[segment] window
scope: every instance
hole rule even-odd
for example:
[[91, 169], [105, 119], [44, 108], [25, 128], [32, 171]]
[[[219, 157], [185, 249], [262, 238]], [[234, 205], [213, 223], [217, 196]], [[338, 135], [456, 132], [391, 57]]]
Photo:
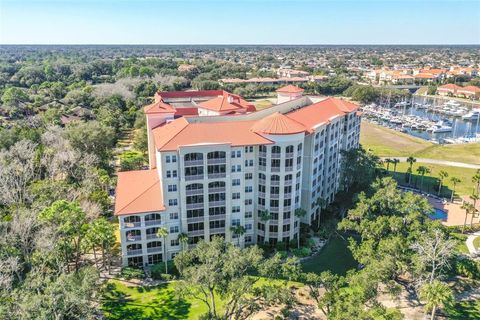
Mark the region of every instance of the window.
[[245, 227], [246, 230], [249, 231], [247, 230], [252, 230], [253, 226], [252, 224], [246, 224]]
[[302, 143], [300, 143], [297, 147], [297, 151], [298, 153], [302, 151]]
[[240, 179], [232, 179], [232, 186], [239, 186], [240, 184]]
[[253, 212], [252, 211], [248, 211], [246, 212], [245, 213], [245, 218], [252, 218], [253, 216]]
[[167, 171], [166, 172], [166, 176], [167, 178], [171, 178], [171, 171], [169, 170]]
[[259, 146], [259, 151], [262, 152], [266, 152], [267, 150], [266, 146], [262, 145]]
[[291, 231], [290, 230], [290, 224], [286, 224], [288, 225], [283, 225], [283, 232]]
[[283, 219], [286, 220], [291, 218], [291, 212], [289, 211], [285, 212], [283, 214]]
[[292, 191], [292, 186], [285, 186], [284, 189], [284, 193], [287, 194], [291, 193]]
[[241, 150], [237, 150], [236, 153], [237, 158], [240, 158], [241, 156]]
[[241, 172], [241, 165], [237, 165], [237, 169], [236, 170], [237, 172]]
[[276, 195], [280, 194], [279, 193], [279, 189], [280, 190], [278, 186], [271, 186], [270, 189], [270, 193]]
[[271, 162], [271, 167], [274, 168], [280, 168], [280, 159], [272, 159]]
[[202, 222], [198, 222], [200, 223], [194, 223], [188, 224], [188, 231], [199, 231], [204, 229], [204, 223]]
[[252, 243], [252, 237], [250, 236], [245, 236], [244, 239], [245, 239], [245, 243]]
[[177, 185], [168, 185], [168, 192], [176, 192], [177, 190]]
[[201, 153], [189, 153], [184, 156], [184, 160], [187, 161], [199, 161], [203, 160], [203, 154]]
[[269, 227], [269, 231], [272, 232], [278, 232], [278, 226], [276, 225], [270, 225]]
[[178, 204], [178, 200], [176, 199], [169, 199], [169, 206], [177, 206]]
[[240, 212], [240, 206], [233, 206], [232, 209], [232, 213], [236, 213]]
[[292, 167], [293, 165], [293, 160], [292, 158], [288, 158], [286, 159], [285, 160], [285, 167]]
[[265, 224], [262, 223], [258, 223], [257, 228], [258, 226], [258, 230], [265, 231]]
[[281, 152], [281, 147], [277, 146], [273, 146], [271, 150], [271, 153], [274, 154], [280, 154]]
[[177, 177], [177, 170], [173, 170], [172, 173], [172, 177], [175, 178]]
[[194, 209], [192, 210], [187, 210], [187, 218], [191, 218], [202, 217], [204, 216], [204, 209]]
[[245, 192], [248, 193], [252, 192], [253, 191], [253, 187], [251, 186], [246, 186], [245, 188]]
[[294, 152], [294, 148], [291, 144], [290, 146], [287, 146], [286, 149], [286, 153], [292, 153]]
[[291, 199], [284, 199], [283, 202], [284, 208], [286, 206], [290, 206], [291, 204]]
[[174, 213], [170, 213], [170, 220], [177, 220], [179, 217], [177, 212], [172, 212]]
[[265, 198], [258, 198], [258, 204], [264, 206], [265, 206]]
[[209, 215], [211, 216], [220, 215], [224, 215], [226, 212], [226, 208], [224, 207], [212, 207], [210, 208], [209, 209]]
[[236, 156], [236, 152], [235, 151], [231, 151], [231, 158], [235, 158]]
[[238, 192], [234, 192], [236, 193], [232, 193], [232, 199], [236, 200], [234, 199], [240, 199], [240, 193]]
[[251, 173], [245, 173], [245, 180], [252, 180], [253, 178], [253, 174]]
[[232, 224], [231, 222], [232, 226], [239, 226], [240, 224], [240, 219], [232, 219]]
[[210, 229], [223, 228], [225, 227], [225, 220], [217, 220], [215, 221], [210, 221], [209, 224]]
[[279, 206], [279, 201], [277, 200], [272, 200], [274, 199], [270, 200], [270, 207], [273, 208], [278, 208]]
[[170, 163], [171, 161], [170, 155], [169, 157], [167, 154], [166, 159], [166, 163]]
[[178, 233], [179, 231], [179, 226], [171, 226], [170, 229], [170, 233]]
[[243, 202], [245, 202], [245, 205], [252, 205], [253, 203], [253, 199], [247, 199]]
[[177, 162], [177, 158], [176, 155], [172, 155], [172, 163], [176, 163]]
[[265, 193], [266, 191], [266, 186], [264, 185], [260, 185], [259, 183], [258, 187], [258, 191], [262, 193]]
[[179, 240], [178, 239], [174, 239], [172, 240], [171, 241], [171, 246], [179, 246], [180, 244]]
[[266, 166], [266, 158], [264, 158], [260, 157], [259, 160], [259, 166]]

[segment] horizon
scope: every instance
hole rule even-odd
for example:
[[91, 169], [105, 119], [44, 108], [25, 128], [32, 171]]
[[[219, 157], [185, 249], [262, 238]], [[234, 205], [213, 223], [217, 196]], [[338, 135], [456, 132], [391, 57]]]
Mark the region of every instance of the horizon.
[[132, 2], [124, 0], [1, 0], [0, 5], [0, 45], [241, 45], [290, 45], [294, 46], [323, 45], [342, 46], [357, 45], [480, 45], [480, 1], [470, 0], [404, 0], [384, 0], [339, 1], [323, 0], [278, 1], [266, 0], [229, 1], [209, 0], [141, 0]]

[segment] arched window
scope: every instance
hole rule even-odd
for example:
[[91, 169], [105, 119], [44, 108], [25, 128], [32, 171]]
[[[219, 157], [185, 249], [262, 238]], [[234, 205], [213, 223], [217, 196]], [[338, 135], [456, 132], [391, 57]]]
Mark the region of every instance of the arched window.
[[124, 223], [134, 224], [137, 223], [139, 224], [141, 220], [142, 219], [138, 216], [134, 215], [130, 216], [128, 216], [124, 218]]
[[279, 146], [273, 146], [271, 149], [272, 154], [280, 154], [281, 152], [281, 147]]
[[162, 243], [159, 241], [153, 241], [148, 243], [147, 244], [147, 248], [157, 248], [162, 246]]
[[186, 190], [190, 191], [191, 190], [203, 190], [203, 185], [199, 183], [192, 183], [194, 184], [190, 184], [186, 186]]
[[303, 151], [302, 150], [302, 143], [301, 143], [299, 144], [298, 144], [297, 148], [297, 152]]
[[128, 252], [129, 251], [136, 250], [140, 250], [142, 249], [142, 245], [137, 243], [133, 244], [130, 244], [126, 246]]
[[294, 149], [294, 146], [292, 145], [290, 145], [286, 147], [286, 153], [293, 153]]
[[226, 157], [226, 152], [222, 151], [212, 151], [214, 152], [209, 152], [207, 155], [207, 159], [225, 159]]
[[161, 219], [161, 215], [157, 213], [151, 213], [153, 214], [149, 214], [145, 216], [145, 221], [149, 221], [156, 220], [160, 221]]
[[208, 184], [208, 188], [210, 189], [215, 188], [220, 188], [225, 187], [225, 182], [221, 181], [214, 181], [216, 182], [211, 182]]
[[293, 178], [294, 177], [290, 174], [286, 174], [288, 175], [285, 175], [285, 181], [291, 181]]
[[280, 176], [278, 175], [272, 175], [271, 178], [271, 182], [279, 182], [280, 180]]
[[259, 173], [258, 176], [259, 179], [262, 180], [266, 180], [266, 175], [262, 173]]

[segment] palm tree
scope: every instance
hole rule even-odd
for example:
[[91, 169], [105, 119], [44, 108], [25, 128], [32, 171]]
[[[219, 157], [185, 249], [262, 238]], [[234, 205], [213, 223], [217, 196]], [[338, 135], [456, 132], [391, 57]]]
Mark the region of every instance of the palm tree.
[[387, 159], [386, 157], [385, 162], [387, 165], [387, 171], [389, 171], [389, 166], [392, 162], [392, 159], [388, 158]]
[[431, 320], [435, 318], [437, 307], [443, 307], [449, 304], [453, 301], [453, 291], [448, 285], [437, 280], [435, 280], [431, 283], [428, 283], [420, 289], [420, 299], [424, 301], [426, 305], [426, 309], [431, 311]]
[[400, 163], [400, 160], [396, 158], [394, 158], [393, 160], [392, 158], [392, 163], [394, 167], [393, 168], [393, 172], [396, 173], [396, 168], [398, 163]]
[[430, 173], [430, 169], [428, 167], [424, 166], [419, 166], [416, 171], [417, 171], [417, 173], [421, 175], [421, 179], [420, 188], [422, 191], [423, 185], [424, 175]]
[[[273, 217], [272, 216], [268, 210], [269, 209], [264, 209], [266, 210], [260, 210], [259, 213], [259, 219], [263, 222], [265, 226], [265, 230], [264, 234], [267, 235], [268, 225], [267, 225], [269, 220]], [[266, 237], [264, 239], [264, 241], [266, 241]]]
[[462, 231], [463, 234], [465, 231], [467, 220], [469, 214], [472, 213], [473, 209], [474, 209], [472, 204], [464, 201], [461, 207], [461, 208], [465, 210], [465, 216], [464, 223]]
[[453, 202], [455, 190], [456, 190], [456, 185], [459, 183], [461, 183], [461, 180], [459, 178], [455, 177], [451, 177], [450, 179], [451, 183], [452, 181], [453, 187], [451, 195], [451, 202]]
[[438, 195], [440, 195], [443, 184], [443, 179], [448, 177], [448, 172], [447, 172], [443, 170], [442, 169], [439, 173], [439, 186]]
[[166, 237], [167, 237], [169, 233], [167, 229], [168, 228], [162, 227], [157, 230], [157, 236], [162, 238], [163, 250], [163, 259], [165, 263], [165, 273], [168, 274], [167, 253], [166, 250], [167, 245], [166, 242]]
[[238, 225], [236, 226], [231, 226], [230, 229], [234, 235], [235, 234], [237, 237], [237, 243], [240, 248], [240, 237], [244, 235], [246, 232], [246, 230], [244, 226]]
[[323, 210], [327, 203], [325, 199], [323, 197], [319, 197], [316, 201], [316, 206], [317, 204], [320, 208], [320, 211], [318, 217], [317, 223], [317, 227], [320, 228], [320, 216], [321, 210]]
[[472, 182], [475, 184], [474, 189], [474, 193], [479, 194], [480, 192], [480, 170], [479, 168], [476, 172], [476, 173], [472, 178]]
[[188, 243], [188, 235], [185, 233], [180, 233], [177, 238], [180, 243], [181, 243], [182, 247], [182, 251], [185, 251], [186, 247], [186, 246]]
[[413, 165], [416, 161], [416, 160], [413, 156], [409, 156], [406, 161], [406, 162], [410, 164], [409, 165], [410, 172], [409, 177], [408, 184], [411, 185], [411, 181], [412, 171], [413, 173], [412, 169]]
[[[307, 212], [303, 209], [301, 208], [297, 208], [294, 213], [296, 217], [300, 219], [305, 216]], [[301, 223], [299, 220], [299, 227], [297, 237], [297, 248], [301, 247], [300, 246], [300, 235], [301, 227]]]
[[476, 204], [479, 199], [480, 199], [479, 195], [474, 193], [475, 194], [470, 195], [469, 197], [473, 202], [472, 206], [472, 210], [471, 215], [472, 213], [471, 222], [470, 224], [472, 228], [473, 226], [473, 219], [475, 216], [477, 211], [476, 208]]

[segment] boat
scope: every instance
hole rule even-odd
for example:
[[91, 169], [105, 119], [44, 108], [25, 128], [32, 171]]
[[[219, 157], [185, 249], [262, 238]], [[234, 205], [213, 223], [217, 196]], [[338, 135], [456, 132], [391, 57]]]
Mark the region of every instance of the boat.
[[451, 100], [447, 101], [444, 105], [444, 106], [453, 107], [459, 107], [461, 104], [454, 100]]
[[467, 120], [475, 120], [479, 119], [480, 115], [480, 109], [474, 109], [472, 110], [466, 114], [462, 116], [462, 119]]
[[452, 131], [452, 127], [441, 123], [436, 123], [431, 127], [427, 129], [428, 132], [437, 133], [451, 132]]

